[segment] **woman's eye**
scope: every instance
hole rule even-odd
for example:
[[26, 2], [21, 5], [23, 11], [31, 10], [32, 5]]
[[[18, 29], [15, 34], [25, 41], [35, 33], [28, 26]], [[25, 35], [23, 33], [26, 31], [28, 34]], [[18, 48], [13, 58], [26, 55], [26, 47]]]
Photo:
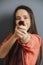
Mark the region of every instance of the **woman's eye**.
[[20, 17], [16, 17], [16, 20], [20, 20], [21, 18]]
[[25, 16], [24, 19], [28, 19], [29, 18]]

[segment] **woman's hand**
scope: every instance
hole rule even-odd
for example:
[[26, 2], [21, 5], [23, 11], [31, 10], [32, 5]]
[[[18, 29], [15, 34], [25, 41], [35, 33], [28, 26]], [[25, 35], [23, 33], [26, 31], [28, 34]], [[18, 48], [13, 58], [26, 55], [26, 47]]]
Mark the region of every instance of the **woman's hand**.
[[30, 38], [28, 33], [27, 32], [27, 28], [25, 26], [21, 25], [22, 26], [16, 26], [15, 30], [16, 36], [20, 38], [22, 43], [27, 43], [29, 41], [29, 37]]

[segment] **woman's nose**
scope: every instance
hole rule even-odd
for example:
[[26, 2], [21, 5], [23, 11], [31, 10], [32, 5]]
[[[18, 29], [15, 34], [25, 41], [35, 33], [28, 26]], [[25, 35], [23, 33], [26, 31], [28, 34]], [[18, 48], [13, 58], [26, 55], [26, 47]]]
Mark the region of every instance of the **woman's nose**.
[[21, 21], [24, 21], [24, 19], [25, 18], [21, 17]]
[[26, 22], [24, 18], [25, 17], [21, 17], [21, 20], [19, 21], [23, 21], [23, 25], [26, 26]]

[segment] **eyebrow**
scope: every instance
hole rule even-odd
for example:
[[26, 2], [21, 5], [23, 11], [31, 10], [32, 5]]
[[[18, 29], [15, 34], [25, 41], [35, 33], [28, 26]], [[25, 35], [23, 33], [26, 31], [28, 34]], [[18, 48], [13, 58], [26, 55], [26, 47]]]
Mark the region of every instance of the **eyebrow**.
[[[24, 18], [24, 16], [28, 17], [28, 15], [23, 15]], [[15, 17], [19, 17], [21, 16], [17, 16]]]
[[16, 16], [16, 18], [20, 18], [20, 16]]
[[27, 17], [29, 16], [27, 15], [22, 15]]

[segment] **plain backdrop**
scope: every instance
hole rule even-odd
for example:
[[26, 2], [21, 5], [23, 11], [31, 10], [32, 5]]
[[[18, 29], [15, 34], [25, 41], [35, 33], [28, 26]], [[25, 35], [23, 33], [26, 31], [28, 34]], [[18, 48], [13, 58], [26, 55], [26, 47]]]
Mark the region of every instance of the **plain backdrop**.
[[[13, 26], [12, 20], [13, 22], [13, 18], [12, 15], [13, 17], [13, 13], [16, 7], [20, 5], [24, 5], [28, 6], [32, 9], [34, 14], [37, 27], [38, 32], [40, 36], [42, 39], [43, 41], [43, 0], [0, 0], [0, 44], [2, 42], [7, 35], [11, 32], [12, 32], [12, 26], [13, 28], [12, 24]], [[42, 60], [41, 65], [43, 64], [43, 57]], [[42, 54], [43, 56], [43, 53]]]

